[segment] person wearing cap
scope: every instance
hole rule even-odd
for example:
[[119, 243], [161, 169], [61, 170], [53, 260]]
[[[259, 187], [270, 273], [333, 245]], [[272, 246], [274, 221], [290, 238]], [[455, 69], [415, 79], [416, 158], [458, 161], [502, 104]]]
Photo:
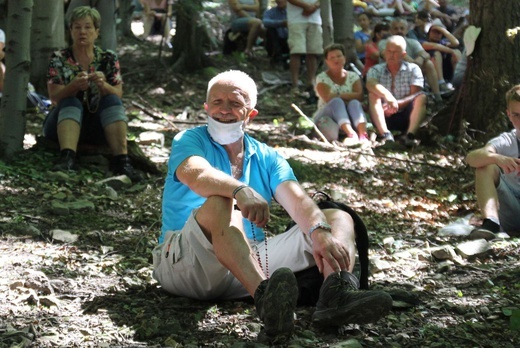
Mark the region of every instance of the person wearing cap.
[[477, 200], [483, 219], [482, 225], [474, 229], [469, 235], [469, 239], [493, 239], [498, 236], [499, 232], [503, 231], [510, 235], [520, 235], [520, 184], [520, 85], [515, 85], [506, 94], [506, 114], [515, 129], [503, 133], [492, 139], [484, 146], [469, 153], [466, 158], [466, 162], [475, 169], [475, 185]]
[[428, 31], [427, 40], [422, 42], [422, 46], [430, 55], [435, 66], [439, 81], [439, 89], [445, 93], [451, 89], [447, 84], [446, 80], [450, 81], [453, 75], [456, 66], [462, 55], [461, 51], [457, 48], [460, 46], [459, 41], [452, 33], [450, 33], [440, 19], [435, 19], [432, 23]]

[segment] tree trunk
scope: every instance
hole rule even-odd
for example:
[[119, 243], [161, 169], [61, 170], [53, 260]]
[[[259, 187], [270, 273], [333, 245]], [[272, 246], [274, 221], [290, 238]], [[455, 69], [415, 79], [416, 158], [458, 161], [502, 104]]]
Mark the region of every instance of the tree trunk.
[[520, 39], [519, 35], [507, 37], [507, 31], [518, 26], [518, 15], [520, 11], [520, 0], [486, 1], [470, 0], [470, 24], [482, 29], [475, 45], [475, 50], [468, 58], [468, 65], [463, 84], [459, 91], [459, 95], [453, 96], [451, 108], [434, 119], [434, 124], [442, 133], [460, 135], [465, 131], [464, 121], [469, 123], [469, 129], [479, 130], [474, 134], [470, 134], [483, 141], [509, 128], [507, 116], [505, 114], [506, 105], [504, 96], [506, 91], [514, 85], [520, 83]]
[[343, 44], [345, 46], [347, 54], [347, 63], [355, 62], [357, 57], [355, 49], [355, 44], [353, 28], [354, 22], [354, 10], [352, 1], [338, 0], [331, 0], [332, 13], [334, 33], [334, 42]]
[[191, 72], [202, 68], [205, 56], [203, 50], [204, 32], [199, 25], [199, 19], [202, 8], [202, 0], [179, 0], [176, 4], [177, 8], [176, 25], [176, 32], [172, 42], [173, 48], [173, 52], [172, 59], [174, 72]]
[[118, 31], [121, 36], [129, 38], [135, 38], [135, 36], [131, 29], [133, 14], [135, 7], [132, 0], [119, 0], [119, 15], [122, 21], [118, 25]]
[[320, 2], [320, 12], [322, 20], [323, 40], [323, 46], [326, 47], [334, 42], [334, 32], [332, 12], [331, 1], [329, 0], [324, 0]]
[[47, 95], [46, 76], [50, 57], [53, 51], [63, 48], [66, 44], [65, 39], [64, 14], [64, 4], [63, 0], [35, 0], [34, 5], [31, 35], [31, 69], [30, 80], [38, 93]]
[[4, 93], [0, 107], [0, 157], [8, 160], [17, 152], [23, 150], [23, 143], [25, 132], [26, 94], [30, 68], [30, 57], [29, 52], [31, 25], [31, 19], [33, 4], [33, 0], [8, 0], [8, 15], [6, 35], [7, 39], [6, 46], [6, 71]]

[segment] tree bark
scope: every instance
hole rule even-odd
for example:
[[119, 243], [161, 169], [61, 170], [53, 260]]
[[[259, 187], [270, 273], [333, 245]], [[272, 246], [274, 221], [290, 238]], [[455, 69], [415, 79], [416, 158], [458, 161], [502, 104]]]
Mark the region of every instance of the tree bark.
[[121, 36], [129, 38], [136, 38], [131, 28], [133, 16], [133, 14], [135, 7], [132, 0], [119, 0], [119, 13], [121, 21], [118, 25], [118, 31]]
[[519, 35], [508, 37], [508, 30], [515, 28], [518, 24], [518, 13], [520, 13], [520, 2], [516, 0], [488, 1], [470, 0], [470, 24], [482, 28], [475, 45], [475, 50], [468, 58], [468, 65], [463, 84], [458, 94], [451, 99], [451, 107], [434, 119], [434, 125], [444, 134], [462, 135], [466, 130], [464, 124], [469, 122], [469, 129], [478, 130], [469, 134], [479, 140], [484, 141], [497, 134], [509, 128], [507, 116], [505, 114], [506, 105], [504, 96], [507, 90], [520, 82], [520, 40]]
[[27, 86], [29, 78], [30, 64], [30, 57], [29, 52], [31, 25], [31, 19], [33, 4], [33, 0], [8, 0], [8, 15], [6, 35], [7, 39], [6, 46], [6, 71], [4, 93], [0, 107], [0, 157], [4, 159], [8, 160], [17, 152], [23, 150], [23, 143], [25, 132], [25, 120], [27, 97], [26, 99]]
[[345, 46], [347, 54], [347, 63], [355, 62], [357, 57], [355, 49], [355, 44], [353, 28], [354, 22], [353, 4], [352, 1], [338, 0], [331, 0], [332, 13], [334, 33], [334, 42], [343, 44]]
[[35, 0], [34, 5], [31, 35], [31, 43], [30, 47], [31, 53], [31, 69], [30, 80], [38, 93], [47, 95], [46, 76], [50, 57], [52, 52], [65, 47], [64, 4], [63, 0]]
[[174, 72], [191, 72], [202, 68], [204, 65], [205, 56], [203, 48], [203, 42], [206, 34], [201, 29], [199, 25], [199, 18], [202, 7], [202, 0], [179, 0], [176, 4], [177, 8], [176, 25], [176, 33], [172, 40], [173, 50], [172, 60]]
[[326, 47], [334, 42], [334, 36], [333, 38], [334, 32], [332, 12], [331, 1], [329, 0], [322, 0], [320, 3], [320, 12], [322, 20], [322, 25], [323, 35], [322, 33], [323, 41], [323, 46]]

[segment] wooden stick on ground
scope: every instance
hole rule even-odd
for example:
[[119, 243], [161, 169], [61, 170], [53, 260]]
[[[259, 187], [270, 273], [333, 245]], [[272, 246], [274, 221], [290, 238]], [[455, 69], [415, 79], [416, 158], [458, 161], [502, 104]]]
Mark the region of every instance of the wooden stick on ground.
[[293, 103], [292, 102], [291, 107], [296, 111], [309, 122], [313, 125], [313, 128], [319, 136], [323, 142], [328, 143], [326, 144], [331, 144], [326, 138], [323, 134], [318, 128], [314, 122], [308, 116], [304, 114], [298, 106]]

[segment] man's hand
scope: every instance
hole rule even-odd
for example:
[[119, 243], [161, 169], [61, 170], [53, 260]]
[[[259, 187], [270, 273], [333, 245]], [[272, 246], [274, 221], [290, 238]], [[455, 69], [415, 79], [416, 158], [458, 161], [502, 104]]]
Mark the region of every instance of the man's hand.
[[389, 96], [385, 96], [386, 103], [383, 104], [383, 108], [385, 116], [386, 117], [388, 117], [398, 112], [399, 108], [399, 103], [397, 99], [392, 95], [390, 94]]
[[350, 265], [350, 261], [347, 249], [328, 231], [317, 229], [310, 235], [313, 242], [313, 255], [320, 273], [323, 271], [324, 263], [327, 262], [336, 273], [342, 270], [348, 270]]
[[515, 172], [515, 170], [519, 176], [520, 174], [520, 158], [515, 158], [501, 155], [497, 155], [496, 158], [496, 164], [503, 170], [505, 174], [509, 174]]
[[243, 217], [254, 223], [257, 227], [262, 228], [266, 226], [269, 220], [270, 215], [269, 206], [266, 200], [258, 193], [250, 187], [245, 187], [239, 191], [235, 196], [236, 203], [241, 212]]

